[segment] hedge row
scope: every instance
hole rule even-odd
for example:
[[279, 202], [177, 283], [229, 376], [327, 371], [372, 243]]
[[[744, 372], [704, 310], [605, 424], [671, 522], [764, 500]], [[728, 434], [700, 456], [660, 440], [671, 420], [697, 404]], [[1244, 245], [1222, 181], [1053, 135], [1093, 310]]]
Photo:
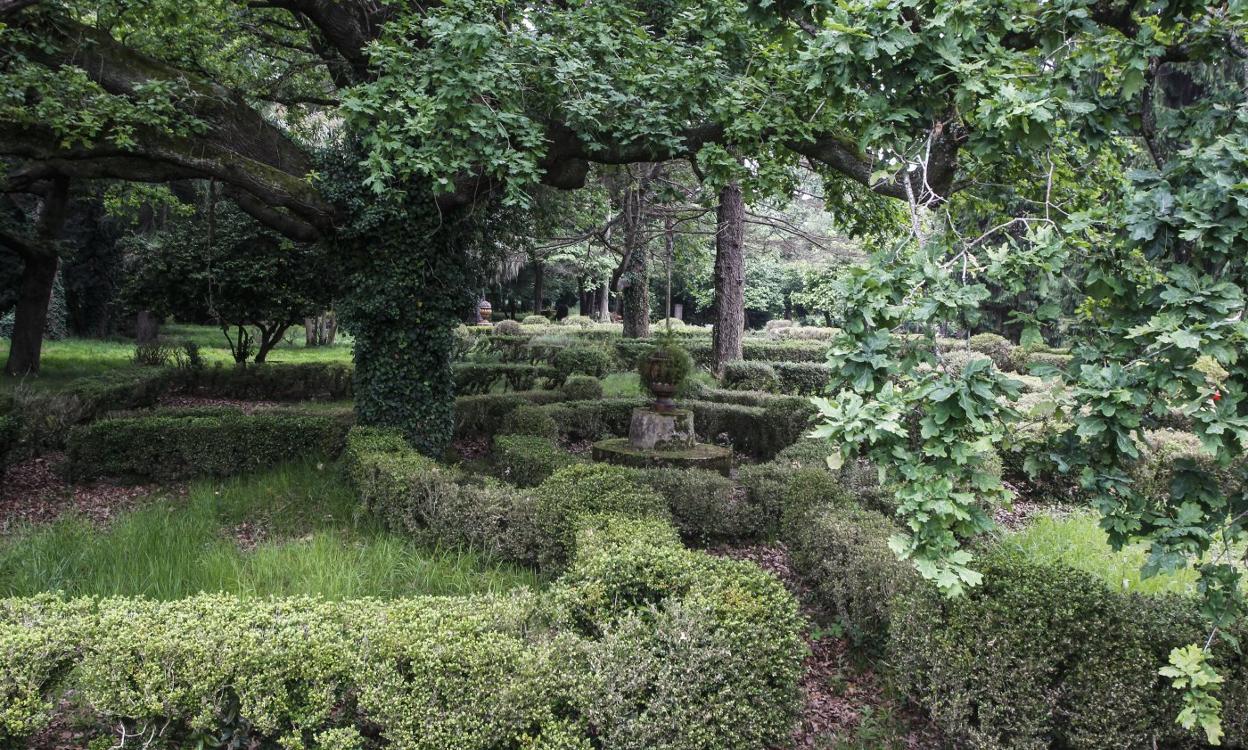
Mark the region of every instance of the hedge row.
[[358, 750], [378, 744], [413, 750], [641, 750], [645, 748], [751, 750], [785, 741], [799, 705], [797, 683], [803, 651], [797, 607], [779, 583], [756, 567], [684, 550], [665, 521], [598, 516], [581, 519], [575, 558], [566, 575], [543, 594], [521, 591], [505, 596], [330, 602], [314, 599], [251, 600], [208, 594], [173, 602], [126, 599], [61, 600], [53, 596], [0, 600], [0, 650], [7, 666], [0, 689], [0, 743], [15, 746], [46, 725], [61, 698], [72, 693], [81, 709], [128, 742], [176, 747], [268, 747]]
[[482, 435], [491, 436], [497, 431], [505, 417], [519, 406], [529, 404], [548, 404], [563, 400], [565, 396], [560, 391], [546, 390], [529, 391], [461, 396], [455, 400], [455, 433], [457, 437], [462, 437]]
[[557, 373], [553, 367], [542, 365], [510, 363], [454, 363], [453, 370], [456, 392], [460, 394], [480, 394], [487, 393], [499, 385], [504, 385], [514, 391], [526, 391], [534, 389], [539, 380], [551, 381], [555, 379]]
[[[804, 441], [771, 462], [741, 470], [741, 482], [782, 510], [781, 538], [789, 549], [793, 569], [808, 586], [812, 603], [826, 620], [839, 622], [864, 646], [885, 656], [897, 688], [926, 709], [949, 740], [973, 748], [1069, 748], [1202, 747], [1200, 737], [1175, 725], [1181, 697], [1157, 672], [1173, 647], [1197, 641], [1209, 632], [1193, 600], [1172, 596], [1150, 597], [1116, 591], [1090, 574], [1065, 567], [1037, 564], [1004, 547], [980, 554], [984, 583], [965, 597], [949, 600], [920, 580], [907, 564], [897, 561], [887, 542], [898, 529], [890, 517], [858, 505], [852, 484], [812, 462], [818, 451]], [[1227, 747], [1244, 747], [1248, 740], [1248, 659], [1222, 644], [1214, 661], [1227, 680], [1221, 691]], [[1242, 623], [1231, 632], [1242, 641], [1248, 634], [1248, 623]]]
[[349, 400], [353, 397], [353, 368], [350, 364], [332, 363], [270, 363], [241, 366], [218, 365], [200, 369], [180, 369], [172, 372], [171, 383], [173, 387], [189, 394], [245, 400], [263, 400], [268, 401]]
[[341, 452], [352, 417], [349, 411], [337, 414], [301, 414], [296, 412], [270, 411], [249, 415], [227, 408], [184, 411], [169, 410], [146, 416], [105, 419], [73, 428], [67, 441], [68, 471], [74, 479], [91, 479], [103, 476], [165, 480], [175, 480], [198, 476], [228, 476], [271, 466], [278, 462], [301, 458], [334, 458]]
[[834, 371], [829, 365], [813, 362], [769, 362], [745, 360], [726, 364], [722, 382], [727, 389], [809, 396], [825, 394]]

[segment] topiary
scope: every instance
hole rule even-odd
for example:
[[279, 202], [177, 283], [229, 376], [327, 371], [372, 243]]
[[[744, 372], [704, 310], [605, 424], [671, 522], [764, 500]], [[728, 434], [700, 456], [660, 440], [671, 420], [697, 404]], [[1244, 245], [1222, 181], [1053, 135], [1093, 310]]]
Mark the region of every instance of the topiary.
[[571, 375], [587, 375], [595, 377], [602, 377], [610, 371], [613, 360], [604, 348], [596, 346], [571, 346], [560, 350], [553, 357], [552, 364], [555, 369], [555, 378], [557, 383], [562, 383]]
[[498, 474], [501, 478], [519, 487], [531, 487], [539, 484], [560, 468], [576, 463], [579, 459], [562, 450], [549, 438], [529, 435], [510, 434], [496, 436], [494, 440], [494, 464]]
[[525, 325], [550, 325], [552, 320], [542, 315], [529, 315], [524, 317], [521, 322]]
[[1013, 368], [1013, 354], [1014, 346], [1009, 340], [998, 334], [987, 332], [974, 335], [969, 340], [968, 345], [971, 350], [984, 354], [991, 358], [998, 369], [1005, 372]]
[[498, 335], [515, 336], [522, 335], [523, 331], [521, 324], [514, 320], [509, 319], [501, 320], [494, 324], [493, 328], [493, 332]]
[[558, 427], [548, 412], [535, 405], [523, 404], [512, 410], [503, 420], [501, 429], [498, 430], [498, 434], [523, 435], [541, 437], [552, 439], [559, 437]]
[[736, 361], [725, 364], [722, 383], [725, 388], [736, 390], [771, 392], [776, 392], [780, 390], [780, 380], [774, 368], [766, 362]]
[[586, 514], [608, 512], [635, 518], [655, 518], [670, 520], [670, 514], [664, 498], [638, 481], [636, 474], [627, 468], [600, 464], [577, 464], [559, 470], [537, 487], [537, 522], [549, 537], [542, 555], [544, 566], [558, 567], [567, 560], [573, 546], [575, 529], [579, 518]]
[[567, 378], [560, 389], [568, 400], [596, 400], [603, 397], [603, 387], [601, 382], [598, 378], [587, 375], [574, 375]]

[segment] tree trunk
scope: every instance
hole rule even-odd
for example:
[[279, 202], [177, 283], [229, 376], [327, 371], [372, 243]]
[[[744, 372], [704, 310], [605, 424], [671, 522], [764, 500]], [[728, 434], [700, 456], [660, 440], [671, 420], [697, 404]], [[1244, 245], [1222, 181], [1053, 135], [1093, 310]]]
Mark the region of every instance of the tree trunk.
[[741, 189], [735, 182], [721, 188], [717, 213], [716, 256], [714, 274], [716, 307], [713, 334], [713, 369], [717, 375], [722, 375], [725, 363], [742, 359], [742, 341], [744, 329], [744, 260], [743, 248], [744, 206]]
[[535, 262], [534, 269], [534, 285], [533, 314], [538, 315], [542, 314], [543, 308], [543, 300], [544, 292], [543, 288], [544, 280], [544, 265], [540, 260]]
[[34, 242], [16, 249], [23, 258], [24, 266], [15, 315], [9, 354], [4, 371], [6, 375], [21, 376], [39, 373], [42, 343], [47, 321], [48, 311], [59, 262], [55, 242], [64, 225], [69, 197], [69, 182], [66, 177], [53, 178], [51, 190], [43, 200]]
[[621, 292], [621, 310], [624, 338], [641, 338], [649, 336], [649, 318], [648, 257], [642, 239], [640, 186], [630, 185], [625, 192], [623, 209], [624, 247], [626, 255], [623, 271], [620, 278]]
[[610, 289], [609, 282], [604, 281], [599, 292], [598, 304], [599, 308], [598, 317], [600, 322], [611, 323], [610, 304]]
[[304, 321], [305, 335], [305, 347], [308, 348], [318, 346], [320, 342], [320, 316], [315, 317], [305, 317]]
[[136, 343], [150, 343], [156, 340], [159, 335], [159, 322], [155, 315], [149, 310], [141, 310], [136, 314], [135, 331]]

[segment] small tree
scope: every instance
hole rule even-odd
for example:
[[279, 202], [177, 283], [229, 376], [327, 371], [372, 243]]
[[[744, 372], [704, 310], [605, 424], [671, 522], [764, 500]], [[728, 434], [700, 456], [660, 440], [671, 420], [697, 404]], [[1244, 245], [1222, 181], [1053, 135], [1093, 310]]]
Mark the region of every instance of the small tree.
[[132, 305], [190, 321], [210, 321], [221, 327], [236, 363], [263, 362], [289, 328], [328, 309], [335, 295], [336, 279], [340, 278], [322, 244], [297, 244], [265, 229], [229, 203], [213, 201], [210, 196], [204, 209], [156, 234], [136, 239], [131, 256], [132, 270], [126, 297]]

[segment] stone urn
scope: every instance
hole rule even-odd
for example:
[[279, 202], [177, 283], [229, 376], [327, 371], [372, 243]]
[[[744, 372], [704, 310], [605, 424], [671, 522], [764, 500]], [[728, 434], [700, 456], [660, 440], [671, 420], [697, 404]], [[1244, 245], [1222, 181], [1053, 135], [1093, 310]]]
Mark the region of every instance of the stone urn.
[[640, 363], [640, 372], [643, 383], [655, 398], [653, 409], [658, 412], [665, 413], [673, 411], [676, 407], [672, 399], [678, 388], [680, 374], [671, 353], [662, 348], [657, 348]]
[[492, 314], [492, 305], [488, 300], [482, 299], [477, 305], [479, 322], [486, 323], [490, 322]]

